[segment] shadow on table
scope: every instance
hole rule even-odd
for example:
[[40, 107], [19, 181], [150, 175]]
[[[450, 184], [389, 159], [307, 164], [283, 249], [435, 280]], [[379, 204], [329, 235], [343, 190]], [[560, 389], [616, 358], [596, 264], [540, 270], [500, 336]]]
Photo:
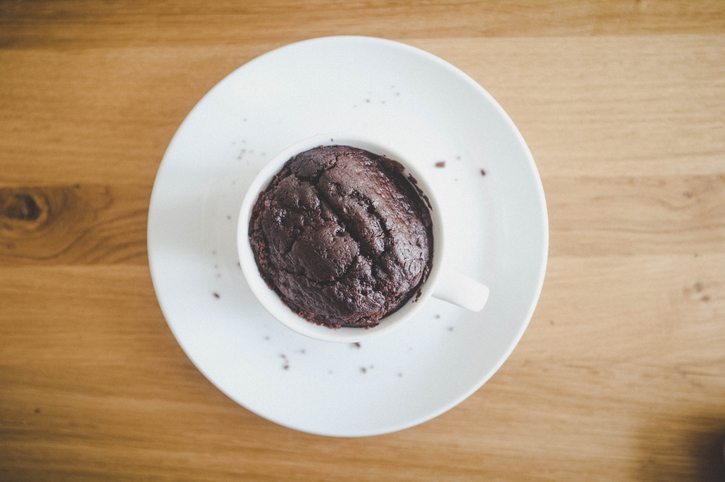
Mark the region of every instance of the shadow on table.
[[638, 441], [641, 464], [638, 468], [637, 479], [644, 481], [725, 481], [724, 445], [725, 441], [725, 402], [722, 407], [710, 411], [687, 415], [677, 414], [653, 416], [643, 427]]

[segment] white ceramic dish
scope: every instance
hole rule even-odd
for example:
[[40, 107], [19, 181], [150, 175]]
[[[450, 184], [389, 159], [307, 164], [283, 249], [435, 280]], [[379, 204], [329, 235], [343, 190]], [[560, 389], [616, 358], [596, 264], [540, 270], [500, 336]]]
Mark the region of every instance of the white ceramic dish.
[[[192, 361], [215, 386], [246, 408], [274, 422], [305, 432], [335, 436], [366, 436], [401, 430], [429, 420], [461, 402], [490, 378], [512, 352], [533, 314], [543, 283], [548, 251], [548, 223], [543, 189], [531, 154], [512, 121], [484, 89], [455, 67], [424, 51], [396, 42], [364, 37], [328, 37], [287, 45], [245, 64], [216, 85], [187, 116], [169, 145], [156, 178], [149, 211], [148, 246], [151, 274], [160, 305], [174, 336]], [[330, 131], [356, 132], [410, 153], [437, 193], [446, 217], [448, 265], [488, 285], [492, 294], [482, 312], [473, 313], [433, 299], [406, 325], [361, 344], [333, 344], [307, 338], [276, 322], [253, 296], [239, 268], [236, 247], [236, 226], [239, 207], [250, 183], [269, 158], [297, 140]]]
[[[237, 245], [241, 269], [249, 287], [258, 300], [271, 315], [290, 329], [317, 340], [336, 342], [360, 342], [389, 332], [415, 317], [431, 296], [477, 312], [483, 308], [488, 298], [488, 288], [475, 280], [445, 267], [445, 228], [436, 191], [429, 186], [423, 173], [418, 170], [415, 164], [408, 162], [407, 156], [390, 146], [385, 146], [371, 139], [327, 133], [302, 140], [283, 150], [267, 163], [250, 185], [243, 201], [238, 218]], [[249, 240], [249, 224], [253, 206], [274, 177], [292, 156], [321, 145], [343, 145], [360, 148], [396, 160], [404, 167], [404, 176], [411, 176], [415, 181], [416, 188], [424, 194], [429, 209], [433, 227], [433, 262], [429, 277], [415, 296], [396, 312], [383, 318], [378, 326], [366, 329], [346, 327], [334, 329], [308, 322], [287, 307], [275, 291], [271, 290], [261, 276]]]

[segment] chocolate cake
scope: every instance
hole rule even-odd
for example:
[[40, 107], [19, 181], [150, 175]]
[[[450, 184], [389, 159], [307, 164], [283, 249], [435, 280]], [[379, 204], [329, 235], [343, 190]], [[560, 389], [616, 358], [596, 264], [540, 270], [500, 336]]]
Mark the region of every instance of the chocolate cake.
[[292, 157], [259, 196], [253, 208], [249, 228], [249, 238], [260, 274], [270, 288], [276, 291], [284, 303], [306, 320], [333, 328], [346, 327], [372, 327], [378, 325], [382, 317], [395, 311], [413, 296], [420, 285], [426, 281], [431, 268], [433, 243], [431, 220], [429, 210], [403, 174], [403, 167], [397, 162], [364, 150], [347, 146], [320, 146]]

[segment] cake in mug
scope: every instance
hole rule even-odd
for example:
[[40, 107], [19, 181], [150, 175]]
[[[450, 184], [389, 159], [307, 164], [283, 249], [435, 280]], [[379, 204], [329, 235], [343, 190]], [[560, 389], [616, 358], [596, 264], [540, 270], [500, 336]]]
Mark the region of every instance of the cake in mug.
[[337, 145], [314, 148], [292, 157], [273, 178], [270, 184], [259, 196], [252, 210], [249, 228], [249, 239], [259, 272], [267, 285], [277, 293], [285, 305], [307, 321], [332, 328], [349, 327], [375, 327], [384, 316], [397, 310], [416, 294], [430, 273], [433, 250], [431, 217], [427, 206], [405, 177], [401, 163], [358, 148]]

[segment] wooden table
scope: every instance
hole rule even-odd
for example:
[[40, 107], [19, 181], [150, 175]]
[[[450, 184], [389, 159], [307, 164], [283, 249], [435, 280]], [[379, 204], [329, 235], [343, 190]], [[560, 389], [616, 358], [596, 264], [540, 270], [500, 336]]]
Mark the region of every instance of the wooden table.
[[[414, 6], [376, 0], [351, 4], [324, 1], [106, 2], [60, 1], [0, 2], [0, 480], [224, 479], [431, 480], [722, 480], [725, 431], [725, 1], [621, 1], [499, 2], [429, 2]], [[260, 54], [293, 41], [332, 34], [363, 34], [394, 39], [428, 50], [468, 72], [500, 102], [520, 128], [538, 164], [548, 200], [551, 234], [549, 267], [540, 303], [523, 340], [499, 372], [469, 399], [438, 418], [402, 432], [362, 439], [334, 439], [299, 433], [267, 421], [241, 408], [211, 385], [181, 351], [163, 319], [151, 285], [146, 252], [146, 223], [149, 198], [159, 161], [180, 122], [205, 92], [232, 70]]]

